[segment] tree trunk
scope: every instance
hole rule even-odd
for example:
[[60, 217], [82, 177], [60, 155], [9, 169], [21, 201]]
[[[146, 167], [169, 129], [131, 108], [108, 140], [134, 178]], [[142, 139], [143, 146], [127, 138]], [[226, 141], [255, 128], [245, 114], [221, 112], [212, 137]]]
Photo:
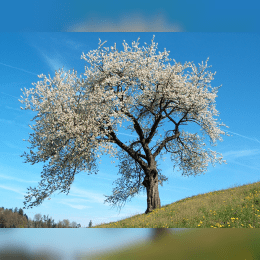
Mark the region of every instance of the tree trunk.
[[161, 208], [158, 186], [158, 174], [157, 170], [152, 170], [149, 172], [147, 172], [147, 174], [142, 184], [146, 187], [147, 193], [147, 209], [145, 212], [145, 214], [147, 214], [151, 212], [155, 209], [157, 208]]

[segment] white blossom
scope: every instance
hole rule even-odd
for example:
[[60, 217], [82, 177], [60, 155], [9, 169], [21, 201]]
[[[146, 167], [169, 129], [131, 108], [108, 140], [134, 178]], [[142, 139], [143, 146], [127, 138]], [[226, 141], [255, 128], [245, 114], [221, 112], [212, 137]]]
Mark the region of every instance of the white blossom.
[[[136, 175], [123, 174], [123, 181], [129, 182], [132, 178], [139, 178], [138, 187], [134, 186], [122, 192], [122, 187], [108, 199], [115, 201], [133, 195], [141, 189], [140, 178], [144, 176], [143, 169], [154, 162], [157, 155], [170, 152], [174, 161], [185, 175], [195, 175], [204, 172], [210, 161], [213, 165], [216, 160], [221, 164], [222, 156], [217, 158], [216, 153], [208, 149], [208, 152], [201, 148], [204, 144], [197, 134], [191, 134], [180, 131], [182, 126], [189, 122], [199, 124], [203, 133], [209, 135], [212, 146], [217, 140], [223, 141], [219, 134], [227, 134], [218, 127], [225, 124], [218, 124], [213, 117], [219, 115], [214, 104], [218, 88], [212, 88], [210, 84], [215, 74], [206, 70], [208, 59], [197, 67], [190, 61], [182, 65], [173, 60], [175, 64], [163, 64], [168, 61], [169, 51], [160, 52], [156, 54], [157, 45], [153, 41], [154, 37], [150, 46], [139, 48], [138, 40], [132, 43], [132, 48], [124, 41], [124, 51], [118, 52], [115, 43], [110, 52], [99, 39], [99, 46], [97, 50], [90, 51], [85, 56], [83, 52], [81, 58], [88, 62], [91, 66], [85, 68], [84, 77], [78, 77], [76, 71], [56, 71], [53, 78], [42, 74], [37, 76], [43, 80], [33, 83], [34, 88], [24, 89], [23, 93], [25, 97], [20, 102], [26, 105], [25, 109], [30, 109], [38, 113], [32, 120], [36, 119], [36, 124], [31, 127], [36, 132], [30, 135], [32, 140], [28, 140], [32, 145], [31, 149], [38, 147], [37, 154], [30, 150], [30, 154], [24, 154], [27, 158], [27, 162], [33, 163], [50, 160], [49, 167], [44, 166], [44, 172], [42, 177], [46, 178], [48, 185], [41, 194], [35, 189], [31, 189], [36, 200], [30, 206], [38, 205], [42, 202], [47, 191], [51, 194], [58, 189], [69, 192], [75, 174], [81, 171], [91, 171], [96, 167], [95, 160], [101, 156], [97, 152], [102, 154], [107, 153], [114, 157], [118, 152], [115, 146], [120, 147], [120, 152], [126, 152], [130, 166], [130, 160], [136, 164]], [[138, 138], [128, 146], [122, 143], [116, 135], [118, 125], [122, 126], [123, 121], [127, 121], [131, 124], [126, 128], [138, 134]], [[172, 134], [167, 140], [167, 130], [164, 139], [158, 139], [155, 146], [150, 149], [149, 145], [158, 132], [158, 128], [166, 119], [172, 123]], [[158, 182], [162, 184], [167, 178], [160, 174]], [[135, 141], [141, 147], [138, 152], [132, 145]], [[31, 202], [31, 195], [27, 195], [26, 199]], [[40, 186], [44, 186], [42, 179]]]

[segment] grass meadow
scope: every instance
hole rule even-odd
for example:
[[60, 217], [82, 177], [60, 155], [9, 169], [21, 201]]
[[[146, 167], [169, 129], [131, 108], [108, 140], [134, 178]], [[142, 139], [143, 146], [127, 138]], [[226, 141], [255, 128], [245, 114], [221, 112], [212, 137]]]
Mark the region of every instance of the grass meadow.
[[105, 223], [91, 227], [94, 228], [260, 228], [260, 181], [253, 183], [217, 191], [207, 193], [185, 198], [170, 204], [161, 207], [148, 214], [138, 214], [116, 222]]

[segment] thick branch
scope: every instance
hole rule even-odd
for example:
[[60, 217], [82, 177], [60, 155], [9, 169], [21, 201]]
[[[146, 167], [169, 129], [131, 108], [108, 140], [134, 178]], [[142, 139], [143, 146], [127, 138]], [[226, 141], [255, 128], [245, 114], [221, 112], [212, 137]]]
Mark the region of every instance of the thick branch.
[[165, 138], [154, 153], [154, 155], [153, 153], [154, 158], [158, 155], [166, 144], [168, 142], [179, 137], [180, 133], [177, 128], [176, 130], [175, 128], [175, 135], [174, 135], [170, 137]]
[[116, 135], [112, 130], [111, 126], [108, 126], [109, 130], [111, 130], [109, 134], [117, 145], [122, 149], [128, 153], [132, 158], [138, 162], [143, 169], [144, 169], [148, 166], [147, 165], [142, 159], [138, 158], [141, 157], [146, 159], [146, 157], [136, 152], [131, 148], [126, 145], [119, 140]]
[[[99, 140], [101, 141], [102, 140], [106, 142], [114, 143], [118, 144], [116, 140], [114, 139], [113, 135], [116, 136], [111, 126], [108, 126], [109, 134], [107, 134], [105, 135], [109, 138], [107, 139], [103, 138], [103, 139], [100, 138]], [[140, 142], [141, 141], [136, 141], [132, 143], [129, 148], [133, 150], [137, 156], [141, 157], [142, 158], [146, 159], [146, 156], [140, 153], [137, 152], [140, 150], [140, 149], [136, 152], [132, 149], [133, 145]], [[101, 122], [99, 128], [102, 132], [106, 132], [104, 130], [104, 127]], [[106, 123], [108, 123], [108, 120], [105, 119]], [[121, 142], [118, 138], [117, 140], [119, 140]], [[120, 147], [123, 149], [121, 146]]]
[[140, 141], [142, 145], [143, 149], [145, 152], [147, 160], [148, 161], [151, 156], [152, 155], [147, 143], [144, 137], [143, 131], [142, 130], [137, 120], [134, 116], [127, 112], [126, 111], [126, 115], [127, 115], [132, 119], [134, 123], [134, 127], [136, 131], [140, 138]]
[[151, 128], [151, 130], [148, 137], [145, 139], [145, 143], [148, 143], [149, 144], [154, 136], [157, 128], [160, 122], [163, 118], [164, 117], [160, 114], [159, 116], [155, 121]]

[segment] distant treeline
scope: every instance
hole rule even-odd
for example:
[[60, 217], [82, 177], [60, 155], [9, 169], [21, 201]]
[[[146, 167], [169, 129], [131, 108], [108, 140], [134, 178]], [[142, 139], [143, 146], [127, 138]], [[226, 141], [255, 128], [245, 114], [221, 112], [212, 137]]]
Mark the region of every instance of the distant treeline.
[[[4, 207], [0, 207], [0, 228], [80, 228], [82, 224], [77, 224], [74, 220], [71, 224], [67, 218], [62, 221], [57, 222], [59, 223], [55, 223], [53, 219], [45, 215], [42, 217], [41, 213], [34, 216], [34, 220], [32, 220], [25, 214], [24, 213], [22, 208], [18, 209], [17, 207], [13, 210], [12, 208], [8, 209], [4, 209]], [[90, 220], [89, 225], [89, 227], [92, 227], [92, 223]]]

